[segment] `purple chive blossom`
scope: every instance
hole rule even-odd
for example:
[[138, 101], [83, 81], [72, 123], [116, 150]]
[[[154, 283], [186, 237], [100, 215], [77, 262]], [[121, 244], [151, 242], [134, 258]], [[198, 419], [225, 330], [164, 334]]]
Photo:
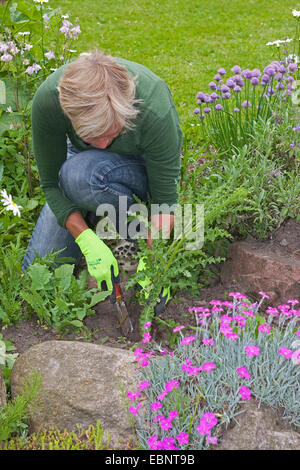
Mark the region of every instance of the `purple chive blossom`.
[[216, 74], [214, 77], [214, 80], [218, 82], [222, 80], [222, 78], [220, 74]]
[[217, 104], [215, 107], [216, 110], [219, 111], [223, 110], [223, 106], [221, 104]]
[[245, 386], [243, 386], [239, 388], [239, 393], [240, 393], [243, 400], [250, 400], [251, 398], [251, 391]]
[[203, 101], [204, 99], [204, 93], [202, 92], [198, 92], [196, 96], [197, 99]]
[[295, 147], [295, 143], [293, 140], [289, 146], [291, 148]]
[[231, 96], [232, 95], [228, 92], [222, 94], [222, 99], [229, 99]]
[[224, 68], [220, 68], [218, 71], [218, 74], [222, 76], [226, 74], [226, 72]]
[[209, 94], [205, 94], [204, 97], [204, 103], [211, 103], [212, 101], [212, 99], [210, 95]]
[[228, 86], [224, 84], [222, 85], [221, 85], [220, 89], [222, 93], [225, 93], [230, 91]]
[[203, 111], [205, 114], [209, 114], [211, 112], [211, 108], [207, 107], [206, 106], [203, 110]]
[[289, 64], [288, 68], [290, 73], [292, 73], [298, 70], [297, 64], [296, 63], [293, 63]]
[[218, 94], [214, 92], [210, 95], [212, 100], [215, 101], [219, 98]]
[[236, 107], [234, 109], [235, 114], [236, 113], [240, 112], [240, 109]]
[[230, 78], [226, 81], [226, 85], [230, 88], [233, 88], [235, 85], [235, 83], [233, 79], [231, 78]]
[[238, 93], [241, 92], [241, 87], [237, 85], [235, 85], [233, 89], [234, 91], [234, 92]]
[[[296, 132], [300, 130], [300, 125], [298, 125], [292, 129], [294, 130], [292, 131], [295, 131]], [[297, 301], [296, 301], [297, 303], [299, 302]], [[287, 301], [290, 302], [292, 301]]]
[[261, 85], [265, 86], [266, 85], [270, 82], [270, 78], [269, 75], [265, 74], [264, 74], [261, 79]]
[[283, 74], [279, 72], [277, 73], [276, 73], [275, 77], [274, 75], [275, 80], [280, 81], [283, 79]]
[[252, 78], [252, 74], [251, 70], [247, 69], [246, 68], [243, 72], [242, 70], [242, 75], [245, 77], [243, 78], [250, 79]]
[[200, 109], [199, 108], [195, 108], [193, 112], [195, 114], [199, 114], [200, 113]]
[[244, 82], [241, 76], [239, 75], [238, 75], [234, 77], [234, 80], [236, 84], [237, 85], [241, 87], [245, 86], [244, 85]]
[[242, 104], [243, 109], [244, 108], [251, 107], [251, 103], [249, 101], [245, 100]]
[[251, 84], [254, 86], [258, 85], [259, 83], [259, 79], [257, 77], [253, 77], [251, 80]]
[[252, 77], [258, 77], [256, 78], [260, 77], [261, 73], [259, 69], [257, 68], [256, 68], [252, 70]]
[[268, 75], [270, 77], [275, 75], [276, 71], [275, 67], [271, 65], [267, 65], [269, 66], [266, 66], [264, 70], [264, 74]]
[[216, 86], [215, 82], [210, 82], [209, 84], [209, 88], [212, 90], [217, 90], [217, 86]]
[[231, 70], [232, 72], [232, 73], [236, 74], [236, 75], [241, 73], [241, 69], [240, 66], [236, 65], [234, 67], [233, 66]]

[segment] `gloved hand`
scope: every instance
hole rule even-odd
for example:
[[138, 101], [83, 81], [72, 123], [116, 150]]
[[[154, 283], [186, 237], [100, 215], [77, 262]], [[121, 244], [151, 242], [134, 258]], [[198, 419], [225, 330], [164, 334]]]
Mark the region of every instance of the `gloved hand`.
[[100, 239], [92, 229], [86, 229], [74, 240], [80, 248], [86, 260], [89, 274], [97, 280], [99, 290], [103, 288], [102, 284], [105, 280], [108, 291], [113, 291], [112, 276], [113, 274], [115, 278], [118, 278], [119, 270], [117, 261], [109, 247]]
[[[160, 301], [156, 305], [154, 309], [155, 313], [155, 315], [159, 315], [163, 310], [166, 304], [170, 299], [171, 297], [170, 292], [170, 288], [168, 287], [164, 287], [161, 291], [160, 296], [159, 294]], [[146, 276], [144, 280], [140, 281], [139, 280], [140, 289], [145, 288], [151, 283], [150, 278]], [[137, 272], [144, 271], [146, 268], [145, 261], [144, 263], [144, 258], [140, 258], [137, 269]], [[146, 300], [149, 296], [149, 293], [146, 293], [145, 298], [146, 296]]]

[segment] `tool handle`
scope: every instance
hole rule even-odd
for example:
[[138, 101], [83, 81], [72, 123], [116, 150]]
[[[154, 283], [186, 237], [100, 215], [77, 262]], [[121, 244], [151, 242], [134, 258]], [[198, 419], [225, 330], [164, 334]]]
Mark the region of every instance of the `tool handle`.
[[111, 295], [110, 296], [110, 301], [111, 303], [115, 303], [119, 298], [120, 301], [121, 295], [120, 289], [119, 287], [120, 279], [119, 274], [116, 278], [114, 275], [113, 270], [112, 271], [112, 276], [113, 290]]

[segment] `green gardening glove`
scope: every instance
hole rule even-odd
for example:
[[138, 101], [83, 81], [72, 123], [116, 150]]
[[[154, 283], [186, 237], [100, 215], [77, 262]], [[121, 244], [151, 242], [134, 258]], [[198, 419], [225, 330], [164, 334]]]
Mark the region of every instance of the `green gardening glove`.
[[119, 274], [119, 270], [117, 261], [109, 247], [100, 239], [92, 229], [86, 229], [74, 240], [77, 243], [86, 259], [89, 274], [97, 280], [98, 288], [102, 289], [101, 283], [106, 281], [107, 290], [113, 292], [112, 273], [116, 279]]
[[[160, 300], [156, 305], [154, 309], [155, 313], [155, 315], [159, 315], [163, 310], [166, 304], [170, 299], [171, 298], [170, 291], [170, 287], [164, 287], [161, 292], [159, 296]], [[139, 281], [139, 285], [142, 290], [143, 287], [143, 289], [150, 285], [151, 282], [148, 276], [145, 276], [144, 280]], [[137, 272], [146, 271], [146, 267], [143, 256], [139, 261], [137, 269]], [[145, 296], [146, 300], [149, 296], [149, 293], [146, 293]]]

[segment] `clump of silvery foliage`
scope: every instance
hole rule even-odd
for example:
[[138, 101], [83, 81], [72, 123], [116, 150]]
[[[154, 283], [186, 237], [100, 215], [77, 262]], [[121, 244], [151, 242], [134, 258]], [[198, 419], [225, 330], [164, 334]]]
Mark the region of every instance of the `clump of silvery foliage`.
[[[173, 352], [164, 351], [158, 344], [152, 344], [152, 351], [145, 352], [142, 348], [135, 351], [136, 360], [139, 364], [138, 371], [141, 377], [138, 391], [128, 394], [132, 402], [129, 411], [135, 415], [137, 432], [142, 448], [147, 449], [205, 449], [220, 442], [223, 430], [243, 411], [241, 404], [254, 399], [258, 407], [263, 404], [283, 411], [283, 419], [296, 426], [300, 426], [300, 389], [299, 385], [300, 373], [300, 335], [299, 328], [300, 310], [296, 309], [297, 300], [289, 300], [287, 304], [280, 305], [276, 308], [268, 307], [263, 315], [258, 312], [263, 310], [261, 306], [268, 294], [260, 293], [262, 297], [259, 303], [251, 304], [247, 298], [239, 293], [231, 293], [233, 302], [212, 301], [210, 308], [194, 307], [189, 309], [196, 317], [196, 326], [190, 336], [184, 336], [185, 327], [181, 325], [174, 329], [174, 334], [180, 335], [178, 343]], [[148, 344], [151, 338], [148, 330], [144, 335], [144, 342]], [[144, 326], [149, 330], [150, 323]]]

